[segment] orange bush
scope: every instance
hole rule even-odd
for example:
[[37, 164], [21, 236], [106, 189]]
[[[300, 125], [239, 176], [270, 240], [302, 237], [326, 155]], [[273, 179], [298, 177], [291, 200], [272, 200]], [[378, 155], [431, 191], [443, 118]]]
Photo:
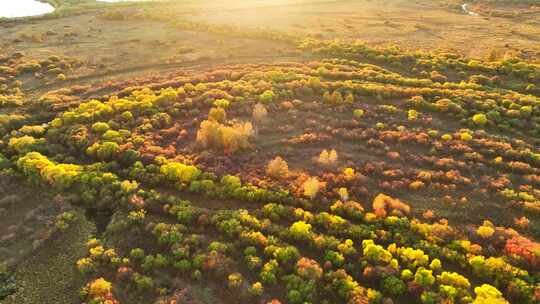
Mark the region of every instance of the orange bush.
[[387, 195], [381, 193], [377, 195], [373, 201], [373, 206], [374, 212], [378, 217], [382, 218], [386, 217], [388, 211], [396, 210], [402, 212], [406, 214], [410, 213], [410, 206], [404, 203], [397, 199], [395, 199]]

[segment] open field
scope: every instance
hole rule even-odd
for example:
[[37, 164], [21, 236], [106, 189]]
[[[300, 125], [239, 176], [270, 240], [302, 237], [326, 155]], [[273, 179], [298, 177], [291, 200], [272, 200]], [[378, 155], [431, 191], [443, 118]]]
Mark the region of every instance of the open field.
[[458, 1], [392, 0], [155, 1], [105, 4], [87, 0], [53, 0], [56, 12], [47, 16], [0, 20], [0, 289], [0, 303], [129, 303], [275, 303], [381, 303], [532, 304], [540, 302], [540, 13], [535, 1], [476, 1], [468, 5], [469, 15]]

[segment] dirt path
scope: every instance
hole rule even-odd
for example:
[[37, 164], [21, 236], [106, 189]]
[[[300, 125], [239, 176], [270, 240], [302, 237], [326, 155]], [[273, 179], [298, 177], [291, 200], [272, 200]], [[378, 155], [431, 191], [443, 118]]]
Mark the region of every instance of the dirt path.
[[204, 69], [213, 67], [218, 65], [245, 64], [254, 63], [263, 61], [267, 63], [274, 63], [280, 61], [294, 60], [299, 61], [300, 57], [281, 55], [273, 56], [242, 56], [234, 58], [208, 59], [198, 59], [186, 62], [155, 64], [148, 64], [102, 73], [80, 76], [60, 83], [46, 84], [42, 84], [38, 86], [28, 88], [26, 91], [30, 96], [35, 96], [45, 90], [52, 91], [65, 87], [77, 85], [86, 85], [95, 82], [105, 82], [109, 80], [122, 78], [124, 79], [129, 76], [132, 77], [143, 75], [148, 75], [155, 71], [161, 73], [173, 71], [179, 69]]

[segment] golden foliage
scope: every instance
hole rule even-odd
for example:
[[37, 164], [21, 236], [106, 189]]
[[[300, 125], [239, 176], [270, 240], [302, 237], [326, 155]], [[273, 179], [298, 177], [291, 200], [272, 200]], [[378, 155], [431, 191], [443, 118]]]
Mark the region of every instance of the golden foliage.
[[373, 206], [374, 212], [378, 217], [382, 218], [386, 217], [388, 210], [395, 210], [400, 211], [406, 214], [410, 213], [410, 206], [404, 203], [397, 199], [395, 199], [387, 195], [381, 193], [377, 195], [373, 201]]
[[96, 297], [103, 297], [110, 293], [112, 288], [112, 284], [104, 279], [102, 278], [98, 278], [89, 284], [89, 295], [95, 298]]
[[281, 157], [277, 156], [277, 157], [270, 161], [267, 166], [266, 171], [267, 175], [268, 175], [275, 178], [284, 178], [288, 176], [289, 172], [288, 165], [286, 161], [281, 158]]
[[233, 153], [238, 150], [250, 147], [249, 140], [253, 134], [253, 128], [251, 122], [238, 122], [230, 126], [224, 125], [216, 121], [210, 120], [206, 120], [201, 123], [199, 131], [197, 133], [197, 138], [196, 140], [199, 145], [204, 148], [214, 148], [223, 149], [227, 153]]
[[215, 107], [217, 108], [211, 108], [208, 115], [208, 120], [210, 120], [218, 122], [225, 122], [227, 117], [224, 109], [220, 107]]
[[320, 184], [319, 180], [315, 177], [312, 177], [308, 179], [303, 183], [303, 192], [305, 196], [310, 198], [313, 199], [318, 193], [320, 188]]
[[495, 232], [495, 230], [493, 226], [490, 222], [486, 221], [485, 221], [483, 225], [478, 227], [477, 231], [478, 236], [485, 239], [490, 238]]
[[337, 151], [333, 149], [329, 151], [325, 150], [323, 150], [320, 154], [318, 160], [319, 163], [323, 165], [328, 166], [334, 165], [337, 161], [338, 158]]

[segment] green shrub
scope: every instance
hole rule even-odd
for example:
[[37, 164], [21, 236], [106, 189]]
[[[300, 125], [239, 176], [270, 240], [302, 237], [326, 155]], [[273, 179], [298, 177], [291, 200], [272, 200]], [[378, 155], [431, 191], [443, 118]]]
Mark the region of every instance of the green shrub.
[[395, 296], [399, 296], [404, 294], [407, 290], [407, 285], [400, 279], [394, 276], [388, 276], [382, 280], [382, 290], [386, 293]]

